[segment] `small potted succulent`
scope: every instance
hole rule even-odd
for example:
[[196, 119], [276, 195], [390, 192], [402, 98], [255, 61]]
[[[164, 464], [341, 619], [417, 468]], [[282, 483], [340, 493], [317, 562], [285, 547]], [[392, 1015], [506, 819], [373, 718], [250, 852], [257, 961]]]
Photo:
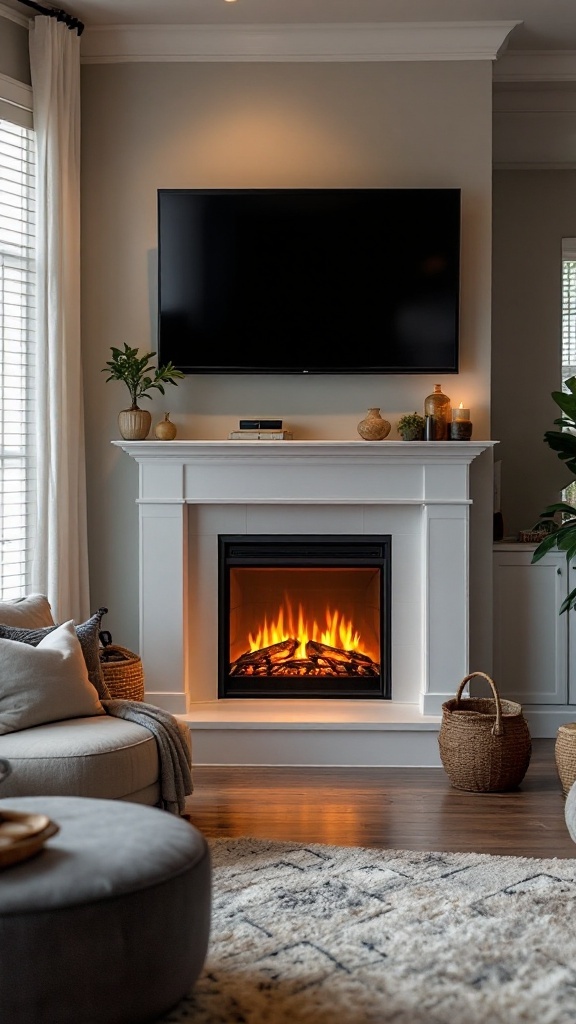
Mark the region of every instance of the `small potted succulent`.
[[117, 417], [121, 435], [124, 439], [141, 440], [147, 437], [151, 424], [151, 412], [139, 408], [138, 401], [143, 398], [151, 399], [150, 391], [155, 388], [165, 395], [165, 384], [176, 385], [178, 379], [186, 375], [173, 367], [173, 363], [169, 362], [162, 367], [154, 368], [149, 362], [157, 353], [150, 352], [138, 357], [138, 348], [132, 348], [125, 344], [123, 350], [111, 346], [112, 358], [101, 371], [109, 374], [105, 381], [119, 380], [125, 383], [129, 391], [132, 403], [130, 409], [122, 410]]
[[424, 436], [425, 418], [416, 412], [402, 415], [398, 422], [397, 428], [403, 440], [407, 441], [422, 440]]

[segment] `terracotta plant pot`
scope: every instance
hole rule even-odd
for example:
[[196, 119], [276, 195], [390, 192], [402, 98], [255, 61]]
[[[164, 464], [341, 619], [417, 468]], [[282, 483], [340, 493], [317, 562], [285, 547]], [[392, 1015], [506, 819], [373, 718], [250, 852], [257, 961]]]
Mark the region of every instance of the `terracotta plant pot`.
[[415, 426], [410, 428], [406, 428], [400, 431], [402, 440], [407, 441], [416, 441], [423, 440], [424, 435], [424, 431], [423, 427]]
[[146, 438], [150, 430], [151, 422], [151, 413], [147, 410], [143, 410], [137, 407], [121, 411], [118, 416], [118, 422], [119, 428], [122, 438], [130, 440], [142, 440]]

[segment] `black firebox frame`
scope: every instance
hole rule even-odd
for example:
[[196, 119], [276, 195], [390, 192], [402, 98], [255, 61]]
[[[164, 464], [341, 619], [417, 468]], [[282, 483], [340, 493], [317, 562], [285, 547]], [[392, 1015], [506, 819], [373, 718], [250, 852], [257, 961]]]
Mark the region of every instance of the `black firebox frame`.
[[[391, 535], [218, 535], [218, 698], [254, 698], [391, 699]], [[296, 677], [243, 676], [230, 675], [230, 568], [243, 566], [336, 567], [358, 567], [373, 566], [379, 568], [380, 638], [380, 675], [372, 677], [340, 676]]]

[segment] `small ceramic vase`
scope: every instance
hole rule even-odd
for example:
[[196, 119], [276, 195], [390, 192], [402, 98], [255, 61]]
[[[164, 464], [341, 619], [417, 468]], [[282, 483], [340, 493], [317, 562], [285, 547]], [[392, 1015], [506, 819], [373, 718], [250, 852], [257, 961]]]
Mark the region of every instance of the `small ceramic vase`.
[[118, 416], [118, 422], [119, 428], [122, 438], [130, 440], [144, 440], [148, 435], [151, 424], [151, 413], [147, 410], [143, 410], [137, 407], [121, 411]]
[[176, 436], [177, 430], [176, 426], [169, 418], [169, 413], [166, 412], [163, 420], [161, 420], [156, 424], [154, 432], [156, 437], [161, 440], [173, 440]]
[[366, 440], [383, 440], [389, 433], [391, 429], [391, 423], [381, 416], [379, 407], [368, 408], [367, 416], [358, 423], [357, 429], [360, 436]]

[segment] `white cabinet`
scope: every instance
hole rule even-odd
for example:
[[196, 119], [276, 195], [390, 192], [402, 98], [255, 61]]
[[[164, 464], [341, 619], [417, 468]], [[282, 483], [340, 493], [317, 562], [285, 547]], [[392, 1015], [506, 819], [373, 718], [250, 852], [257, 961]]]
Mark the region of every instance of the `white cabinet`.
[[[494, 546], [493, 657], [493, 677], [501, 697], [529, 705], [565, 705], [571, 702], [576, 703], [576, 663], [572, 669], [573, 684], [569, 687], [569, 645], [576, 653], [576, 612], [558, 614], [560, 606], [572, 586], [576, 586], [576, 571], [570, 570], [575, 579], [571, 586], [564, 553], [552, 552], [536, 563], [531, 562], [535, 545], [503, 542]], [[574, 631], [572, 637], [568, 636], [569, 627]]]
[[[567, 617], [568, 624], [568, 703], [572, 705], [576, 704], [576, 609], [574, 609], [562, 617]], [[576, 564], [572, 562], [568, 571], [568, 593], [576, 587]]]

